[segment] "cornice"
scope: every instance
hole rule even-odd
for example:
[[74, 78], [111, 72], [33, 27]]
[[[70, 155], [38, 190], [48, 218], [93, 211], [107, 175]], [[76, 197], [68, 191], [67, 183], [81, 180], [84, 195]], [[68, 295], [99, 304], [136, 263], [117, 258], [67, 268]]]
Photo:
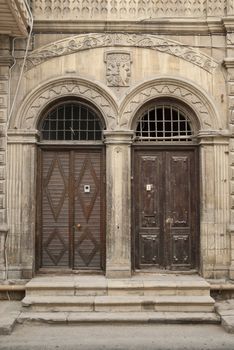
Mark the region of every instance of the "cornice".
[[1, 56], [0, 54], [0, 65], [4, 66], [8, 66], [10, 67], [13, 63], [13, 58], [10, 56]]
[[34, 25], [34, 32], [47, 33], [55, 33], [59, 32], [66, 33], [79, 33], [102, 32], [118, 32], [125, 31], [133, 33], [143, 33], [166, 34], [189, 34], [197, 34], [224, 33], [225, 31], [223, 23], [221, 18], [203, 19], [205, 20], [200, 19], [182, 18], [178, 19], [172, 18], [159, 18], [161, 19], [153, 20], [149, 19], [136, 21], [126, 20], [112, 20], [108, 21], [96, 20], [81, 20], [77, 21], [73, 20], [35, 20]]
[[234, 30], [234, 16], [228, 16], [230, 17], [226, 17], [222, 19], [223, 25], [226, 31], [229, 32]]
[[104, 142], [106, 144], [115, 144], [113, 145], [120, 144], [131, 144], [134, 140], [134, 131], [132, 130], [117, 130], [113, 131], [105, 130], [104, 132], [103, 130]]
[[223, 60], [223, 65], [226, 69], [230, 68], [234, 68], [234, 57], [228, 57]]
[[13, 28], [12, 27], [12, 32], [17, 36], [25, 36], [25, 38], [28, 34], [27, 28], [28, 28], [30, 22], [30, 18], [28, 10], [25, 4], [24, 0], [7, 0], [7, 4], [12, 15], [15, 20], [17, 27], [17, 31]]

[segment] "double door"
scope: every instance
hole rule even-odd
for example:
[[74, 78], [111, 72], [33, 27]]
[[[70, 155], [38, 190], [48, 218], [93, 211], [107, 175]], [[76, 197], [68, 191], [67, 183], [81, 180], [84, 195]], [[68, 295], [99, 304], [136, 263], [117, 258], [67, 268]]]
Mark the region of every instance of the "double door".
[[174, 270], [182, 270], [193, 269], [197, 267], [197, 254], [199, 242], [198, 215], [198, 195], [197, 154], [196, 149], [174, 150], [158, 150], [136, 149], [134, 153], [134, 172], [133, 195], [133, 232], [134, 262], [135, 268], [154, 268]]
[[72, 150], [49, 149], [43, 148], [39, 150], [39, 162], [38, 217], [38, 225], [37, 236], [38, 246], [38, 268], [71, 268], [80, 270], [84, 269], [93, 270], [103, 269], [104, 265], [105, 244], [104, 233], [104, 198], [103, 177], [104, 173], [103, 158], [103, 149], [99, 148]]

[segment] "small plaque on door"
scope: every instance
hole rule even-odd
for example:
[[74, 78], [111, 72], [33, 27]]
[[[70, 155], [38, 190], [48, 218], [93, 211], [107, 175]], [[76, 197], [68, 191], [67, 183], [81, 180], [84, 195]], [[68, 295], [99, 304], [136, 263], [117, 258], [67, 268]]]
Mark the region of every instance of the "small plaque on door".
[[84, 185], [84, 193], [90, 193], [90, 185]]
[[151, 184], [147, 184], [146, 187], [146, 191], [151, 191], [153, 187], [153, 185]]

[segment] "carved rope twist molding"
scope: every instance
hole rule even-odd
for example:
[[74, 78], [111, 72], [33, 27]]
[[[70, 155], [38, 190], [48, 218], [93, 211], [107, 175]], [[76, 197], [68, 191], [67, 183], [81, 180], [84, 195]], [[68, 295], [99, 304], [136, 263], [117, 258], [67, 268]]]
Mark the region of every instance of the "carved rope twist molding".
[[194, 49], [178, 42], [148, 34], [130, 34], [115, 33], [111, 34], [93, 34], [79, 35], [67, 38], [45, 46], [35, 51], [30, 55], [28, 56], [27, 63], [27, 70], [28, 70], [50, 59], [61, 56], [93, 48], [108, 47], [136, 47], [154, 50], [172, 55], [178, 57], [195, 65], [211, 73], [212, 73], [218, 64], [213, 58]]
[[75, 96], [85, 98], [97, 105], [104, 117], [109, 129], [114, 129], [115, 125], [117, 119], [116, 112], [112, 107], [110, 101], [101, 94], [98, 91], [91, 87], [80, 84], [73, 84], [65, 81], [58, 85], [51, 87], [39, 95], [35, 99], [31, 104], [26, 112], [25, 120], [22, 121], [20, 127], [28, 129], [31, 129], [37, 120], [44, 108], [51, 102], [60, 97], [71, 96]]
[[186, 103], [191, 106], [199, 117], [201, 123], [204, 129], [209, 129], [212, 124], [210, 120], [209, 112], [206, 106], [198, 96], [194, 93], [183, 87], [181, 87], [175, 84], [161, 84], [157, 85], [155, 85], [141, 90], [132, 97], [125, 107], [121, 115], [120, 122], [120, 127], [125, 127], [130, 124], [131, 124], [132, 120], [135, 115], [138, 108], [151, 99], [159, 97], [168, 96], [177, 98], [182, 99]]

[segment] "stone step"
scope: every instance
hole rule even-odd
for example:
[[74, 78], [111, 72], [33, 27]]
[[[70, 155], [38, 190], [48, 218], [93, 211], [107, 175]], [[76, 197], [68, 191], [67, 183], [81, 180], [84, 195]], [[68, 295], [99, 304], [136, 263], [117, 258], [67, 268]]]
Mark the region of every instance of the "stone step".
[[22, 305], [31, 309], [29, 310], [40, 311], [47, 311], [49, 312], [54, 311], [61, 312], [63, 311], [68, 312], [72, 311], [79, 312], [135, 312], [150, 311], [173, 312], [213, 312], [214, 308], [214, 300], [209, 296], [141, 296], [128, 295], [124, 296], [89, 296], [85, 297], [81, 296], [27, 296], [22, 300]]
[[82, 296], [95, 296], [110, 295], [108, 296], [128, 295], [149, 296], [147, 295], [158, 296], [176, 296], [174, 295], [183, 296], [210, 296], [210, 285], [204, 280], [200, 278], [194, 279], [174, 279], [140, 279], [136, 280], [132, 279], [120, 280], [121, 279], [114, 280], [110, 280], [103, 278], [97, 278], [93, 277], [89, 279], [80, 277], [81, 278], [72, 278], [65, 280], [62, 278], [54, 278], [50, 279], [46, 278], [36, 278], [31, 280], [26, 286], [26, 295], [29, 296], [75, 296], [73, 295]]
[[205, 312], [207, 313], [198, 312], [194, 313], [184, 312], [130, 312], [114, 312], [110, 313], [102, 312], [35, 312], [22, 312], [18, 318], [18, 323], [31, 322], [41, 322], [53, 324], [63, 324], [72, 323], [76, 324], [93, 323], [148, 323], [171, 324], [175, 323], [196, 324], [202, 323], [207, 324], [220, 324], [220, 317], [214, 313]]

